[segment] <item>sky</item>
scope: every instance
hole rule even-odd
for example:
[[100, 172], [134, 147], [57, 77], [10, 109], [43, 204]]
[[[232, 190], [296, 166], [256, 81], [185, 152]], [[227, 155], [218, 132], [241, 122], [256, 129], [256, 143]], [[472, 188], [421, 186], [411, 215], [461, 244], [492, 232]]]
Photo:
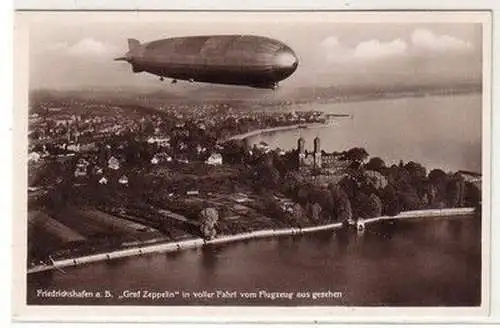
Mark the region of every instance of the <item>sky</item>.
[[299, 67], [291, 77], [281, 83], [282, 87], [287, 88], [350, 85], [452, 84], [482, 81], [482, 24], [463, 21], [446, 21], [444, 15], [423, 19], [417, 16], [372, 16], [362, 20], [359, 16], [318, 14], [310, 13], [306, 15], [262, 13], [217, 15], [208, 13], [141, 14], [135, 13], [80, 14], [59, 12], [42, 14], [26, 13], [17, 22], [29, 25], [29, 76], [31, 88], [76, 89], [82, 87], [124, 87], [153, 88], [162, 86], [156, 77], [147, 73], [133, 74], [128, 63], [112, 61], [113, 57], [122, 56], [127, 50], [127, 38], [135, 38], [143, 42], [169, 37], [193, 35], [232, 34], [254, 34], [278, 39], [291, 47], [299, 58]]

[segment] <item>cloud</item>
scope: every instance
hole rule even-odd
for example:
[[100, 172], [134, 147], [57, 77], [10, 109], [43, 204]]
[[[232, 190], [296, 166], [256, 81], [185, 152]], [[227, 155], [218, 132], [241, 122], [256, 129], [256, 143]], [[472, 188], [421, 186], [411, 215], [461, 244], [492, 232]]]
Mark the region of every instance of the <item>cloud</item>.
[[49, 51], [76, 57], [96, 57], [109, 56], [115, 54], [120, 51], [115, 46], [102, 42], [92, 38], [85, 38], [73, 44], [70, 44], [66, 42], [58, 42], [50, 45], [46, 48]]
[[350, 48], [342, 44], [336, 36], [329, 36], [322, 41], [320, 45], [321, 45], [322, 52], [321, 53], [327, 61], [332, 62], [344, 62], [351, 59], [353, 54], [353, 49]]
[[345, 62], [360, 59], [366, 60], [367, 59], [377, 59], [383, 57], [387, 57], [400, 55], [404, 55], [406, 52], [408, 47], [406, 42], [400, 39], [396, 39], [392, 41], [385, 42], [375, 39], [361, 42], [354, 47], [349, 47], [341, 43], [337, 37], [333, 36], [329, 36], [321, 42], [321, 47], [327, 60], [337, 62], [341, 61]]
[[398, 39], [388, 42], [382, 42], [378, 40], [374, 39], [373, 40], [365, 41], [358, 44], [354, 50], [353, 57], [364, 58], [375, 58], [392, 56], [405, 54], [408, 47], [406, 42], [400, 39]]
[[51, 52], [61, 51], [65, 51], [68, 46], [68, 44], [64, 42], [58, 42], [51, 44], [47, 45], [46, 51], [47, 50]]
[[113, 53], [116, 49], [110, 45], [104, 43], [96, 40], [92, 38], [86, 38], [73, 45], [67, 49], [67, 53], [74, 56], [89, 55], [94, 56], [98, 56], [107, 55]]
[[458, 38], [453, 36], [447, 35], [437, 35], [429, 30], [420, 28], [413, 31], [411, 37], [411, 41], [414, 46], [422, 49], [441, 52], [451, 50], [456, 51], [465, 50], [469, 50], [473, 48], [472, 43]]
[[338, 37], [334, 36], [330, 36], [326, 38], [321, 42], [321, 46], [328, 49], [330, 48], [334, 48], [340, 46], [340, 43]]

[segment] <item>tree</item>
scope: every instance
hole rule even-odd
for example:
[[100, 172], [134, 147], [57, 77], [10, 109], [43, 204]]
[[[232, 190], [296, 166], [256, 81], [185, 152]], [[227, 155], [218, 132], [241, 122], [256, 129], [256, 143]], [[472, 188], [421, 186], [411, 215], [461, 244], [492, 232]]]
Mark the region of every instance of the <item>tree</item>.
[[450, 207], [459, 207], [463, 205], [465, 196], [465, 179], [458, 173], [453, 175], [453, 177], [449, 181], [447, 187], [447, 191], [446, 195], [447, 201], [447, 205]]
[[227, 142], [223, 145], [222, 155], [224, 163], [234, 164], [243, 163], [248, 153], [248, 146], [245, 141], [239, 140], [231, 140]]
[[316, 203], [314, 203], [311, 207], [310, 212], [310, 216], [315, 223], [317, 223], [321, 222], [321, 218], [322, 208], [320, 204]]
[[274, 167], [272, 157], [268, 156], [264, 156], [259, 159], [258, 163], [256, 163], [251, 171], [251, 178], [254, 186], [258, 189], [262, 189], [275, 188], [278, 184], [280, 177], [279, 171]]
[[426, 183], [427, 171], [425, 167], [419, 163], [411, 161], [404, 166], [404, 170], [408, 173], [411, 184], [415, 189], [419, 198], [423, 198], [426, 191]]
[[351, 202], [348, 196], [342, 187], [338, 185], [330, 185], [329, 187], [333, 202], [333, 208], [334, 210], [331, 216], [336, 218], [336, 221], [341, 222], [348, 221], [352, 219], [353, 215], [351, 204]]
[[367, 159], [369, 155], [365, 149], [360, 147], [356, 147], [350, 149], [343, 154], [344, 159], [353, 161], [361, 163]]
[[307, 222], [305, 213], [304, 209], [299, 203], [295, 203], [292, 209], [291, 218], [292, 220], [292, 224], [295, 225], [301, 226], [306, 222]]
[[380, 172], [376, 171], [370, 171], [372, 170], [364, 172], [364, 174], [365, 182], [370, 185], [376, 190], [378, 190], [382, 189], [386, 187], [388, 183], [387, 178], [383, 176]]
[[372, 157], [365, 166], [366, 171], [367, 170], [370, 170], [380, 172], [384, 169], [386, 168], [385, 162], [379, 157]]
[[447, 197], [448, 192], [450, 177], [443, 171], [439, 169], [434, 169], [429, 173], [428, 178], [430, 186], [428, 186], [428, 194], [432, 197], [428, 197], [432, 207], [445, 207], [448, 200], [448, 195]]
[[470, 206], [479, 207], [481, 203], [481, 192], [480, 188], [476, 185], [470, 182], [465, 182], [465, 188], [464, 203], [468, 206]]
[[381, 191], [381, 199], [383, 207], [382, 212], [383, 214], [393, 216], [399, 214], [401, 211], [401, 206], [398, 198], [397, 191], [393, 186], [389, 184]]
[[355, 196], [358, 190], [358, 186], [356, 181], [353, 177], [349, 176], [345, 176], [338, 184], [338, 185], [347, 196], [349, 199], [353, 199]]
[[372, 217], [378, 217], [382, 215], [383, 205], [381, 200], [376, 194], [372, 193], [371, 195], [370, 193], [369, 200], [370, 208]]
[[435, 185], [439, 185], [442, 184], [446, 182], [448, 178], [447, 174], [443, 171], [439, 169], [435, 169], [431, 171], [430, 172], [428, 176], [430, 182]]
[[200, 227], [200, 231], [204, 239], [211, 240], [216, 236], [217, 232], [215, 226], [219, 218], [219, 213], [215, 208], [209, 207], [202, 210], [199, 215]]
[[417, 190], [410, 184], [400, 185], [397, 190], [398, 196], [399, 201], [401, 205], [401, 210], [405, 211], [414, 210], [420, 209], [423, 205], [417, 193]]
[[412, 180], [421, 180], [425, 178], [427, 174], [427, 171], [425, 167], [419, 163], [411, 161], [404, 165], [404, 169], [408, 172]]
[[299, 187], [297, 193], [297, 201], [299, 204], [306, 205], [311, 197], [310, 196], [311, 189], [309, 185], [305, 184], [304, 184], [300, 186]]
[[380, 216], [382, 212], [382, 203], [378, 196], [372, 193], [369, 196], [361, 191], [357, 196], [355, 202], [354, 216], [364, 218], [371, 218]]

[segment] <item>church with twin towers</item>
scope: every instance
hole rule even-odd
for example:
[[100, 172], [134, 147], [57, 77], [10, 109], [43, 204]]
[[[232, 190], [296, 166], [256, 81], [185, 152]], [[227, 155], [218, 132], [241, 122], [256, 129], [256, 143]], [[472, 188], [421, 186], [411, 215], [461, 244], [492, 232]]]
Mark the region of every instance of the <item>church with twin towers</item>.
[[333, 154], [328, 154], [321, 150], [321, 139], [318, 137], [314, 138], [313, 143], [313, 151], [311, 152], [306, 150], [306, 140], [301, 137], [297, 142], [298, 158], [298, 162], [299, 168], [311, 168], [315, 169], [326, 168], [330, 167], [338, 161], [337, 157]]
[[297, 142], [297, 155], [298, 165], [299, 169], [303, 170], [312, 169], [325, 169], [329, 170], [333, 169], [335, 170], [346, 165], [346, 162], [340, 158], [340, 153], [327, 153], [321, 149], [321, 140], [318, 136], [313, 139], [313, 148], [312, 152], [306, 149], [306, 141], [304, 138], [300, 137]]

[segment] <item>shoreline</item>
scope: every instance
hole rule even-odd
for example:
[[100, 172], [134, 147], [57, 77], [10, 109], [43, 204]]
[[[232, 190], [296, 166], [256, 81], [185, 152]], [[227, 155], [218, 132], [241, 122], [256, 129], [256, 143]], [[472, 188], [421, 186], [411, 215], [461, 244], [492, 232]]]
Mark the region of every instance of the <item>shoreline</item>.
[[[207, 245], [214, 245], [246, 240], [288, 235], [299, 235], [312, 232], [332, 230], [337, 230], [343, 227], [342, 221], [329, 224], [304, 228], [291, 228], [274, 230], [270, 229], [256, 231], [232, 235], [223, 236], [207, 241], [201, 238], [190, 239], [177, 242], [169, 242], [146, 246], [118, 250], [106, 253], [101, 253], [74, 258], [54, 261], [52, 265], [37, 266], [27, 269], [27, 274], [55, 270], [59, 270], [64, 272], [61, 268], [68, 267], [73, 267], [87, 263], [91, 263], [126, 257], [137, 256], [145, 254], [164, 253], [197, 248]], [[356, 222], [356, 227], [361, 230], [368, 224], [386, 220], [401, 220], [416, 219], [426, 217], [433, 218], [445, 216], [469, 215], [474, 214], [476, 208], [448, 208], [446, 209], [434, 209], [410, 211], [402, 212], [394, 216], [382, 216], [374, 218], [361, 219]]]
[[297, 124], [281, 126], [252, 130], [248, 132], [234, 135], [223, 140], [222, 142], [226, 142], [232, 140], [242, 140], [262, 134], [280, 131], [284, 131], [298, 129], [303, 129], [328, 127], [329, 125], [324, 123], [317, 122], [313, 123]]

